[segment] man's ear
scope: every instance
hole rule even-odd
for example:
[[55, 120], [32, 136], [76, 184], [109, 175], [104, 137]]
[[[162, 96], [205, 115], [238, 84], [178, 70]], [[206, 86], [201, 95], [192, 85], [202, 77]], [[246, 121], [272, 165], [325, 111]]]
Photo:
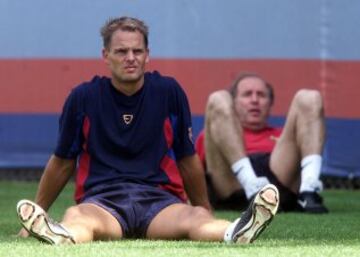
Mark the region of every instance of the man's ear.
[[103, 48], [102, 51], [102, 56], [105, 63], [108, 64], [108, 57], [109, 51], [105, 48]]
[[145, 63], [148, 63], [150, 60], [150, 54], [149, 56], [150, 50], [149, 49], [145, 50], [147, 51], [147, 56], [145, 60]]

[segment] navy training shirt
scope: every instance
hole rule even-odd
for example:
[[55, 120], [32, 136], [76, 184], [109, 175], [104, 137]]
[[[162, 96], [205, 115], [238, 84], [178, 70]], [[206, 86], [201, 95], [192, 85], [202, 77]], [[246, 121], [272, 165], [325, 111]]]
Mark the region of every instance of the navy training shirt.
[[58, 140], [55, 155], [61, 158], [72, 159], [78, 158], [75, 199], [79, 202], [89, 189], [96, 186], [105, 186], [112, 183], [129, 182], [158, 186], [176, 195], [182, 200], [186, 200], [186, 196], [181, 178], [175, 161], [195, 153], [191, 135], [191, 116], [187, 98], [181, 87], [173, 78], [163, 76], [156, 72], [146, 72], [143, 87], [133, 95], [127, 96], [115, 89], [109, 78], [95, 76], [90, 82], [86, 82], [73, 89], [65, 102], [60, 120]]

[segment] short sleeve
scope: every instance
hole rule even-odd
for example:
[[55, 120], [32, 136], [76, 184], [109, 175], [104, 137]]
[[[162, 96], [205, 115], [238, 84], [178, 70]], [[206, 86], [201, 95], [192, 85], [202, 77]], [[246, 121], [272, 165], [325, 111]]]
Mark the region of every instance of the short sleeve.
[[173, 147], [175, 154], [177, 160], [187, 156], [193, 155], [195, 152], [192, 136], [192, 127], [191, 114], [189, 105], [187, 97], [184, 91], [174, 79], [174, 85], [171, 100], [170, 98], [171, 110], [171, 119], [173, 124], [175, 124], [174, 131], [174, 142]]
[[62, 113], [59, 120], [59, 127], [57, 143], [55, 150], [55, 155], [61, 158], [71, 159], [75, 159], [80, 153], [82, 149], [82, 145], [84, 140], [82, 133], [82, 127], [85, 115], [84, 113], [82, 100], [81, 93], [79, 90], [74, 89], [67, 98], [63, 107]]

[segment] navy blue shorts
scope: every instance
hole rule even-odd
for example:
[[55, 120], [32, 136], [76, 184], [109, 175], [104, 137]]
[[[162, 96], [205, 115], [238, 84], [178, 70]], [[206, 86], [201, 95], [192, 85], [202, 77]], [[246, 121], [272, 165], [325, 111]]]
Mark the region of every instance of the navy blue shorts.
[[125, 238], [144, 238], [146, 235], [147, 228], [155, 216], [166, 207], [172, 204], [179, 203], [183, 203], [180, 199], [166, 191], [156, 187], [133, 183], [125, 183], [108, 184], [94, 187], [87, 192], [81, 203], [91, 203], [103, 208], [114, 216], [120, 224]]

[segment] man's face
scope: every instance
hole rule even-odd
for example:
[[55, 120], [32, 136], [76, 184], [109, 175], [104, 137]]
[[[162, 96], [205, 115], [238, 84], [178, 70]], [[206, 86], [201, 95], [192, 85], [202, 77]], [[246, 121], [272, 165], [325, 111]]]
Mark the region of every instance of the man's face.
[[143, 77], [145, 70], [145, 65], [149, 60], [149, 52], [145, 45], [143, 36], [139, 31], [130, 32], [128, 31], [116, 30], [112, 36], [110, 44], [108, 49], [103, 49], [103, 55], [105, 62], [108, 66], [112, 74], [113, 81], [117, 84], [121, 84], [126, 83], [135, 84], [139, 82]]
[[256, 77], [249, 77], [242, 80], [238, 83], [237, 90], [237, 94], [234, 100], [235, 110], [243, 127], [256, 130], [260, 129], [266, 126], [267, 119], [269, 115], [271, 107], [271, 101], [268, 88], [266, 86], [263, 80]]

